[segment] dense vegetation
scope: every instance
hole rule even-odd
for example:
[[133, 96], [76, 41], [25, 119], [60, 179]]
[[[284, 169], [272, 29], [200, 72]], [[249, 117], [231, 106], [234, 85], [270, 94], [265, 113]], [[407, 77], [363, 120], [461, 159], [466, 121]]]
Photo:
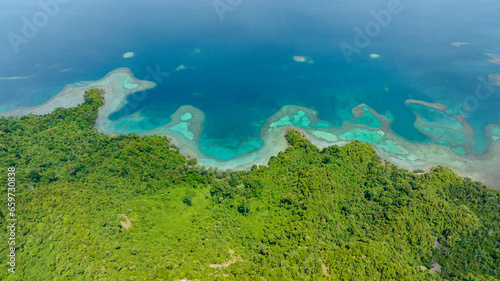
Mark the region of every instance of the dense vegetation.
[[[419, 175], [400, 169], [389, 163], [382, 164], [371, 146], [357, 142], [341, 147], [331, 147], [319, 150], [295, 131], [288, 131], [287, 139], [291, 146], [284, 152], [270, 159], [268, 167], [254, 167], [248, 172], [223, 171], [195, 166], [162, 136], [140, 137], [136, 135], [105, 136], [92, 127], [103, 98], [100, 91], [93, 89], [86, 94], [85, 102], [76, 108], [60, 109], [43, 116], [25, 116], [19, 120], [0, 118], [0, 182], [7, 183], [7, 167], [15, 166], [17, 179], [16, 202], [18, 223], [16, 247], [16, 274], [10, 274], [5, 266], [0, 272], [0, 280], [174, 280], [182, 278], [204, 280], [390, 280], [499, 280], [500, 276], [500, 192], [485, 189], [481, 184], [459, 177], [447, 168], [439, 167], [427, 174]], [[2, 187], [0, 216], [2, 241], [1, 259], [4, 266], [7, 254], [7, 189]], [[442, 267], [442, 273], [431, 273], [420, 266], [431, 268], [437, 261]]]

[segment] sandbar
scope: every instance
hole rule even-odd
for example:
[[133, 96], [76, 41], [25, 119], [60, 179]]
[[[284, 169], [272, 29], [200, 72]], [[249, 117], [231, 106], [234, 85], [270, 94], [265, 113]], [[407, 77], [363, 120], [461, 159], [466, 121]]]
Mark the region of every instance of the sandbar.
[[497, 85], [500, 86], [500, 74], [490, 74], [488, 77], [490, 81], [491, 81]]
[[307, 63], [311, 64], [315, 62], [314, 61], [312, 58], [305, 56], [293, 56], [293, 60], [297, 62], [303, 63]]
[[131, 58], [135, 56], [134, 52], [127, 52], [123, 54], [123, 58], [128, 59], [126, 58]]
[[491, 57], [491, 59], [487, 61], [497, 65], [500, 65], [500, 57], [497, 56], [497, 55], [489, 53], [486, 53], [486, 55]]
[[455, 42], [451, 43], [452, 46], [459, 47], [463, 45], [467, 45], [469, 43], [465, 42]]

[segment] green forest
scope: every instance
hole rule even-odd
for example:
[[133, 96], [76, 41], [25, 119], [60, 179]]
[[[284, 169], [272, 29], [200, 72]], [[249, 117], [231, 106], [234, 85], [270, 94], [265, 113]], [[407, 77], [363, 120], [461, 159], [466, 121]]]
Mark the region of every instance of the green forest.
[[[93, 89], [85, 93], [85, 101], [80, 106], [68, 109], [60, 108], [49, 114], [0, 119], [0, 181], [2, 185], [0, 216], [2, 242], [0, 280], [320, 280], [500, 280], [500, 193], [468, 178], [462, 178], [446, 167], [436, 167], [424, 174], [403, 170], [390, 163], [382, 161], [370, 145], [355, 141], [342, 147], [333, 146], [320, 150], [292, 129], [285, 135], [291, 147], [270, 159], [267, 166], [253, 166], [250, 171], [232, 171], [197, 166], [195, 159], [186, 159], [165, 136], [107, 135], [98, 132], [93, 126], [103, 99], [101, 90]], [[8, 167], [15, 167], [16, 186], [15, 195], [17, 225], [16, 230], [16, 259], [15, 274], [8, 271], [9, 238]], [[441, 266], [440, 272], [430, 273], [436, 263]]]

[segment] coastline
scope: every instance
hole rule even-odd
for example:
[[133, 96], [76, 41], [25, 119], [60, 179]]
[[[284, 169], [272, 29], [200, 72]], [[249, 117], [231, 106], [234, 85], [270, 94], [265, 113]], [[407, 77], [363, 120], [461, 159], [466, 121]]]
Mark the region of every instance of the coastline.
[[[417, 119], [414, 125], [418, 130], [434, 139], [433, 143], [413, 143], [398, 136], [390, 127], [391, 119], [376, 112], [366, 104], [361, 104], [351, 109], [354, 119], [345, 122], [337, 129], [328, 122], [317, 118], [318, 111], [303, 107], [291, 105], [285, 106], [267, 119], [260, 132], [260, 137], [263, 141], [263, 145], [260, 149], [226, 160], [215, 158], [203, 153], [198, 144], [204, 128], [205, 114], [199, 109], [189, 105], [181, 106], [171, 116], [171, 122], [156, 128], [139, 132], [141, 136], [156, 135], [165, 135], [170, 139], [171, 143], [178, 147], [183, 155], [197, 158], [199, 166], [203, 166], [237, 170], [248, 170], [254, 165], [267, 165], [271, 156], [275, 156], [289, 146], [284, 136], [288, 129], [296, 129], [306, 136], [309, 141], [320, 148], [333, 145], [341, 146], [356, 140], [371, 144], [381, 158], [407, 170], [423, 169], [428, 172], [431, 167], [440, 165], [448, 167], [461, 176], [468, 177], [475, 181], [480, 181], [488, 187], [500, 190], [500, 174], [494, 170], [498, 165], [496, 159], [500, 159], [500, 135], [493, 134], [492, 130], [500, 132], [500, 126], [490, 125], [487, 129], [490, 139], [490, 144], [486, 153], [478, 156], [472, 152], [471, 145], [474, 133], [464, 117], [447, 115], [445, 105], [414, 100], [406, 100], [406, 107], [416, 103], [425, 110], [433, 110], [447, 118], [445, 122], [449, 127], [426, 120], [415, 111]], [[109, 121], [109, 116], [124, 106], [128, 95], [155, 87], [155, 83], [136, 79], [128, 68], [120, 68], [112, 71], [100, 80], [83, 82], [82, 86], [72, 84], [65, 87], [61, 92], [42, 104], [31, 107], [20, 107], [0, 112], [0, 116], [10, 116], [19, 117], [30, 113], [40, 115], [52, 112], [57, 107], [73, 107], [82, 103], [84, 92], [92, 87], [104, 90], [104, 104], [100, 109], [94, 126], [98, 131], [107, 135], [124, 133], [117, 129], [117, 124], [125, 121], [131, 123], [145, 119], [139, 113], [113, 121]], [[464, 138], [450, 140], [450, 132]], [[438, 143], [445, 142], [446, 146]]]
[[[77, 83], [80, 85], [72, 84], [66, 85], [61, 92], [58, 93], [44, 103], [30, 107], [22, 106], [5, 111], [0, 112], [0, 116], [12, 116], [18, 118], [22, 116], [30, 114], [41, 115], [49, 113], [55, 109], [60, 107], [67, 108], [78, 106], [84, 102], [84, 92], [92, 88], [99, 88], [104, 90], [104, 104], [99, 111], [99, 116], [97, 121], [98, 125], [97, 129], [105, 133], [107, 129], [102, 125], [106, 122], [102, 121], [117, 109], [124, 105], [126, 96], [136, 92], [146, 90], [155, 86], [154, 82], [139, 80], [134, 77], [130, 69], [126, 68], [119, 68], [110, 72], [104, 77], [97, 81], [82, 81]], [[119, 87], [129, 80], [127, 79], [132, 79], [132, 83], [137, 83], [137, 87], [130, 89]]]

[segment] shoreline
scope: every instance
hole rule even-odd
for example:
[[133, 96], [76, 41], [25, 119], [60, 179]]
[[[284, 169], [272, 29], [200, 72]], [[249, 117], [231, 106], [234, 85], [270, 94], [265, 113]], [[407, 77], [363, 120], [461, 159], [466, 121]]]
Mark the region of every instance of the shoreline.
[[[0, 116], [7, 116], [19, 117], [30, 114], [41, 115], [50, 113], [55, 109], [60, 107], [67, 108], [78, 106], [84, 102], [84, 92], [92, 88], [99, 88], [104, 90], [104, 104], [99, 110], [99, 115], [101, 123], [103, 118], [108, 116], [100, 115], [107, 113], [111, 107], [122, 106], [126, 103], [125, 97], [133, 93], [149, 89], [155, 86], [154, 82], [138, 80], [134, 77], [130, 69], [122, 67], [109, 72], [105, 77], [97, 81], [81, 81], [77, 83], [82, 85], [70, 84], [66, 85], [61, 91], [45, 102], [34, 106], [21, 106], [6, 111], [0, 112]], [[126, 79], [133, 79], [134, 82], [138, 82], [137, 87], [130, 89], [121, 89], [116, 85], [120, 84], [112, 82]], [[115, 106], [112, 106], [112, 102], [106, 100], [119, 101], [121, 102]]]
[[[461, 176], [470, 178], [475, 181], [480, 181], [490, 188], [500, 190], [500, 174], [494, 170], [498, 165], [494, 159], [500, 159], [500, 136], [493, 135], [491, 129], [500, 130], [498, 125], [489, 125], [486, 129], [490, 137], [490, 144], [485, 154], [477, 155], [472, 152], [471, 147], [473, 132], [465, 119], [460, 116], [448, 116], [445, 112], [447, 108], [440, 104], [407, 99], [405, 105], [418, 104], [429, 110], [435, 110], [447, 118], [445, 123], [436, 125], [436, 121], [428, 122], [415, 111], [417, 117], [414, 126], [423, 133], [434, 139], [432, 143], [414, 143], [400, 137], [389, 127], [392, 120], [378, 113], [366, 104], [361, 104], [351, 109], [354, 119], [346, 121], [338, 128], [333, 127], [330, 122], [316, 118], [318, 112], [312, 109], [293, 105], [284, 106], [277, 112], [267, 119], [260, 132], [260, 137], [263, 141], [262, 147], [254, 151], [237, 156], [228, 160], [224, 160], [203, 154], [198, 144], [204, 128], [205, 114], [198, 108], [188, 105], [181, 106], [171, 116], [171, 121], [161, 126], [147, 130], [139, 130], [138, 134], [142, 136], [155, 135], [163, 135], [168, 137], [171, 143], [178, 147], [183, 155], [197, 158], [198, 165], [203, 166], [237, 170], [249, 170], [254, 164], [267, 166], [271, 156], [277, 156], [280, 151], [284, 151], [289, 145], [284, 136], [288, 129], [298, 130], [313, 144], [321, 149], [327, 146], [336, 145], [342, 146], [356, 140], [368, 143], [375, 149], [380, 158], [410, 171], [421, 169], [427, 171], [431, 168], [439, 165], [448, 167]], [[0, 116], [9, 116], [20, 117], [31, 113], [40, 115], [52, 112], [57, 107], [73, 107], [83, 103], [84, 92], [91, 88], [99, 88], [104, 90], [104, 104], [100, 107], [94, 127], [100, 132], [108, 135], [124, 133], [116, 127], [146, 120], [139, 113], [125, 116], [115, 121], [110, 121], [108, 117], [127, 103], [126, 97], [131, 94], [153, 88], [156, 84], [149, 81], [137, 80], [128, 68], [119, 68], [110, 72], [103, 78], [97, 81], [82, 82], [82, 86], [71, 84], [47, 101], [39, 105], [31, 107], [20, 107], [0, 112]], [[458, 140], [454, 139], [455, 143], [447, 139], [449, 132], [465, 137]], [[447, 143], [447, 145], [438, 144], [438, 141]]]

